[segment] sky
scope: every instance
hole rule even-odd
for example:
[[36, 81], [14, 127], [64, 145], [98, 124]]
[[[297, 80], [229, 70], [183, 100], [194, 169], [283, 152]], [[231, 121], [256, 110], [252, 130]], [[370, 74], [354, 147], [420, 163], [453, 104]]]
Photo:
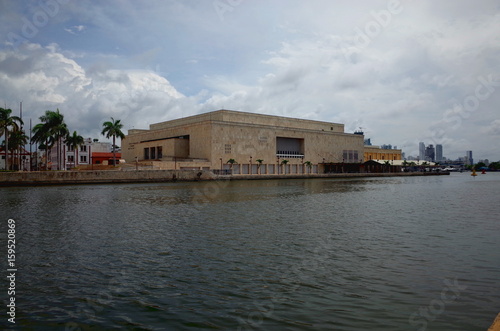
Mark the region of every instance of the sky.
[[306, 119], [343, 123], [347, 132], [362, 130], [374, 145], [391, 144], [403, 149], [407, 156], [418, 156], [418, 142], [443, 145], [444, 156], [453, 159], [465, 156], [467, 150], [473, 150], [474, 159], [500, 160], [500, 2], [496, 0], [385, 0], [334, 0], [107, 0], [0, 0], [0, 104], [18, 114], [22, 100], [23, 122], [36, 124], [44, 111], [60, 109], [71, 132], [106, 141], [100, 133], [103, 123], [112, 117], [123, 121], [125, 134], [128, 129], [146, 129], [150, 124], [221, 109], [226, 109]]

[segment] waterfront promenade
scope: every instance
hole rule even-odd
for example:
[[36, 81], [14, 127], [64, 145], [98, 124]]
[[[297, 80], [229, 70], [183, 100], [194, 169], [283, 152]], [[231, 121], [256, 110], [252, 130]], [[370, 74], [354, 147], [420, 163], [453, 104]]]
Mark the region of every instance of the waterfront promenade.
[[339, 173], [317, 174], [303, 174], [259, 175], [255, 174], [251, 175], [215, 175], [211, 171], [193, 170], [142, 170], [132, 171], [94, 170], [92, 171], [51, 171], [29, 172], [6, 172], [0, 173], [0, 186], [22, 186], [45, 185], [88, 184], [127, 183], [150, 183], [180, 181], [235, 180], [281, 179], [308, 178], [339, 178], [362, 177], [384, 177], [407, 176], [425, 176], [450, 175], [446, 172], [437, 173], [433, 172], [409, 172], [387, 173]]

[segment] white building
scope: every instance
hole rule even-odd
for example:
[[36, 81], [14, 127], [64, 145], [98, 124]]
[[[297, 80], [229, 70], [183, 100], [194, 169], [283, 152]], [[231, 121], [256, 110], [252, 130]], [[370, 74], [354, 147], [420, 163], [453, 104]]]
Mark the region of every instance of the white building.
[[[93, 153], [108, 153], [111, 151], [112, 147], [111, 143], [107, 142], [99, 142], [94, 139], [88, 138], [84, 140], [84, 144], [80, 146], [77, 150], [64, 144], [62, 144], [63, 150], [59, 149], [59, 144], [56, 142], [49, 152], [49, 169], [56, 170], [64, 169], [69, 170], [79, 165], [88, 165], [92, 163], [91, 157]], [[62, 159], [62, 164], [59, 168], [58, 160]], [[58, 153], [61, 153], [60, 158], [58, 158]]]

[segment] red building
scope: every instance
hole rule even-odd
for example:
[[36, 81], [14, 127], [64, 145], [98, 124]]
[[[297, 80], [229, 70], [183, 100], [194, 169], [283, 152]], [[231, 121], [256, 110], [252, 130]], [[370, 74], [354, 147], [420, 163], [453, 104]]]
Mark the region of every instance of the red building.
[[[92, 152], [92, 156], [91, 160], [92, 164], [105, 164], [112, 165], [113, 163], [113, 153], [111, 152]], [[118, 165], [120, 158], [121, 160], [121, 153], [117, 151], [116, 156], [116, 162]]]

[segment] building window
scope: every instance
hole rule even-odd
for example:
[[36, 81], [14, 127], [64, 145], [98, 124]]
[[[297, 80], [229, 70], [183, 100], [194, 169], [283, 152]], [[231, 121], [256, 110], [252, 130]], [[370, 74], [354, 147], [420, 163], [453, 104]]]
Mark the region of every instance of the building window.
[[359, 160], [359, 155], [357, 150], [344, 150], [343, 153], [343, 162], [352, 163], [358, 162]]
[[156, 160], [156, 147], [151, 147], [150, 150], [150, 158], [154, 160], [155, 158]]
[[87, 156], [80, 156], [80, 162], [87, 162]]
[[87, 146], [86, 145], [82, 145], [81, 147], [80, 145], [80, 151], [82, 152], [86, 152], [87, 150]]
[[147, 160], [149, 159], [149, 148], [144, 148], [144, 159]]
[[231, 144], [225, 144], [225, 154], [231, 154], [231, 148], [232, 150], [231, 146], [232, 148]]
[[68, 158], [68, 162], [74, 162], [74, 156], [73, 155], [69, 155]]
[[157, 158], [160, 159], [163, 157], [162, 152], [162, 146], [158, 146], [157, 149]]
[[276, 153], [277, 157], [296, 158], [300, 158], [304, 157], [304, 139], [298, 138], [276, 137]]

